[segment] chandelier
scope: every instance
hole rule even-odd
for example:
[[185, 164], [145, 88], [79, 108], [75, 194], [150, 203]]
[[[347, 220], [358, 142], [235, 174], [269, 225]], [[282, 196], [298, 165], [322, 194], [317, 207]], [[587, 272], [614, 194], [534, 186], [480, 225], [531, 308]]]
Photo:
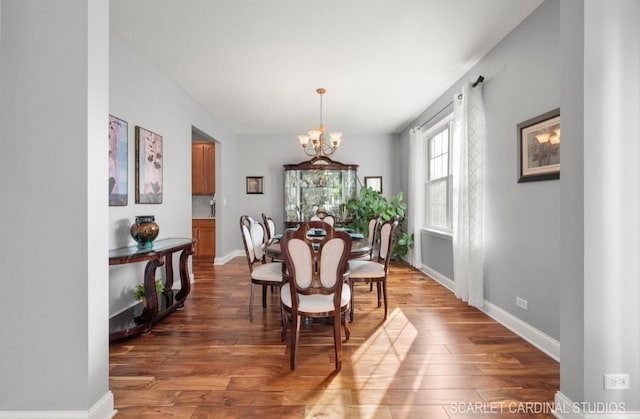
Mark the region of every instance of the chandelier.
[[329, 133], [329, 139], [326, 139], [324, 135], [325, 128], [322, 124], [322, 95], [326, 93], [326, 89], [322, 88], [319, 88], [315, 90], [320, 96], [320, 124], [318, 128], [311, 130], [306, 134], [299, 135], [298, 138], [305, 154], [316, 157], [323, 156], [329, 156], [335, 153], [341, 142], [342, 132], [333, 132]]

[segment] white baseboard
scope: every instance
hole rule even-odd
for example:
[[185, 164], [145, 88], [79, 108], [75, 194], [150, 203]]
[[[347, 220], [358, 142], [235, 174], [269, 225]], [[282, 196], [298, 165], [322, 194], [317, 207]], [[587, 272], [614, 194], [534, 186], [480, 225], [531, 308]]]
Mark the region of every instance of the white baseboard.
[[244, 250], [235, 250], [222, 257], [216, 257], [214, 261], [214, 265], [223, 265], [225, 264], [234, 258], [240, 256], [245, 256], [245, 254]]
[[[484, 303], [482, 311], [545, 353], [553, 359], [559, 362], [560, 358], [560, 343], [544, 333], [492, 303], [484, 299]], [[420, 270], [448, 289], [455, 294], [455, 282], [444, 275], [428, 267], [423, 265]]]
[[455, 286], [454, 281], [442, 274], [437, 271], [432, 269], [427, 266], [423, 265], [419, 270], [421, 271], [449, 290], [453, 293], [455, 293]]
[[554, 411], [554, 416], [559, 419], [640, 419], [640, 412], [627, 412], [623, 402], [574, 402], [560, 392], [557, 392], [555, 396]]
[[114, 417], [117, 412], [114, 408], [114, 398], [110, 390], [104, 396], [87, 411], [43, 411], [27, 410], [5, 411], [0, 411], [0, 419], [110, 419]]
[[581, 409], [577, 409], [575, 403], [572, 401], [559, 391], [555, 394], [554, 407], [554, 416], [559, 419], [585, 419]]
[[560, 363], [560, 343], [556, 340], [492, 303], [484, 299], [484, 305], [482, 311], [536, 347], [556, 361]]

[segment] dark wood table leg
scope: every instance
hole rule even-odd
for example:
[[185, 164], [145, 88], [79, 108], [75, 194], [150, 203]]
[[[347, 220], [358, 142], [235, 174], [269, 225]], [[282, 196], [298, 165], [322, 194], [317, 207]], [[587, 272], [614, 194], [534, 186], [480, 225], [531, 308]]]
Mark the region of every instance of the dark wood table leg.
[[145, 268], [144, 278], [145, 300], [145, 306], [142, 314], [141, 319], [146, 321], [147, 324], [142, 333], [148, 333], [152, 327], [154, 319], [158, 312], [158, 298], [155, 285], [155, 277], [156, 269], [164, 263], [162, 256], [149, 261]]
[[188, 257], [196, 251], [193, 245], [192, 246], [183, 250], [180, 255], [179, 264], [179, 271], [181, 284], [181, 288], [176, 296], [176, 300], [178, 303], [178, 307], [181, 308], [184, 306], [184, 301], [188, 295], [190, 291], [190, 279], [188, 265]]
[[165, 262], [165, 272], [166, 276], [165, 281], [165, 290], [167, 291], [172, 289], [174, 281], [173, 266], [173, 252], [167, 254], [164, 256]]

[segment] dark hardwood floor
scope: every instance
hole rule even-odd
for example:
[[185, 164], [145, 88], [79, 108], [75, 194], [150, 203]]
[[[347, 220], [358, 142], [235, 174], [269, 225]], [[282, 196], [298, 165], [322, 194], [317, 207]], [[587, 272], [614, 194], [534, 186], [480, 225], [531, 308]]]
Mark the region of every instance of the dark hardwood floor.
[[346, 418], [460, 418], [473, 417], [496, 418], [554, 418], [550, 411], [555, 393], [559, 388], [559, 364], [481, 312], [461, 302], [449, 291], [430, 278], [404, 264], [393, 264], [389, 280], [389, 319], [382, 324], [383, 309], [377, 307], [374, 292], [365, 284], [356, 284], [356, 310], [350, 338], [343, 346], [343, 366], [341, 372], [334, 372], [334, 357], [331, 325], [302, 324], [298, 365], [296, 372], [290, 371], [288, 345], [280, 340], [279, 294], [269, 292], [266, 311], [261, 308], [260, 298], [256, 298], [253, 324], [248, 321], [249, 280], [246, 260], [243, 256], [221, 266], [194, 262], [195, 282], [183, 310], [175, 312], [154, 327], [151, 333], [110, 344], [110, 388], [114, 394], [118, 418]]

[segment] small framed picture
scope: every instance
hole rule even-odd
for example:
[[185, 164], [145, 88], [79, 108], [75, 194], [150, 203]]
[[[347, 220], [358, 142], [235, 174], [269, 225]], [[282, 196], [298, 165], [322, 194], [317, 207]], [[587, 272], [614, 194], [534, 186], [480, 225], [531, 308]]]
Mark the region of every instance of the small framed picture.
[[366, 187], [370, 187], [372, 190], [377, 192], [382, 193], [382, 177], [380, 176], [367, 176], [363, 179], [365, 179], [365, 185]]
[[523, 122], [517, 125], [518, 141], [519, 178], [518, 183], [533, 181], [560, 179], [560, 109], [559, 108]]
[[264, 194], [263, 185], [263, 176], [246, 176], [246, 194]]

